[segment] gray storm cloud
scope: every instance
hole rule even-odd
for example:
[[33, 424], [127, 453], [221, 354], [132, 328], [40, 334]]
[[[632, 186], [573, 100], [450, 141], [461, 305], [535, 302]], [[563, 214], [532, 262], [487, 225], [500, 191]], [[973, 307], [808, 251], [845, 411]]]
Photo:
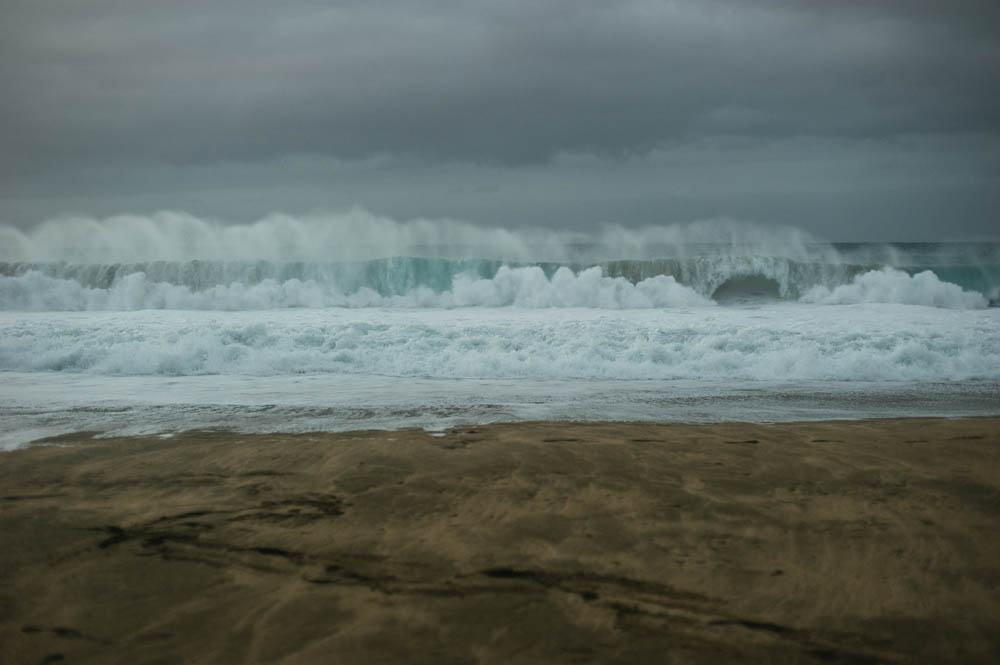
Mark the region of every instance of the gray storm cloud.
[[[399, 215], [456, 214], [497, 222], [506, 214], [530, 214], [556, 225], [586, 224], [595, 170], [606, 187], [602, 216], [615, 218], [721, 214], [805, 218], [826, 191], [854, 192], [840, 203], [855, 212], [887, 208], [901, 188], [927, 188], [929, 156], [943, 154], [941, 195], [929, 207], [943, 211], [964, 200], [971, 233], [987, 228], [986, 211], [996, 200], [1000, 122], [1000, 9], [995, 2], [652, 2], [304, 2], [56, 2], [6, 2], [0, 24], [0, 174], [4, 191], [0, 219], [16, 223], [61, 210], [100, 214], [121, 206], [198, 208], [210, 214], [264, 214], [268, 208], [364, 205]], [[265, 181], [270, 203], [245, 199]], [[785, 202], [767, 201], [783, 193], [769, 182], [788, 180]], [[803, 183], [798, 164], [818, 172]], [[704, 176], [686, 188], [692, 168]], [[814, 165], [826, 154], [834, 156], [825, 168]], [[671, 153], [691, 157], [680, 165]], [[562, 208], [546, 200], [562, 196]]]

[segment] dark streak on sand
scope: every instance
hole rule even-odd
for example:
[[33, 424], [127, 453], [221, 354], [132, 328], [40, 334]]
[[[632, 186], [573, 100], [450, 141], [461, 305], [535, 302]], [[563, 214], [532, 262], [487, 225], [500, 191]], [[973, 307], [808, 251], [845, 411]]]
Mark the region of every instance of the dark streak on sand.
[[[1000, 579], [1000, 442], [996, 420], [904, 421], [760, 426], [573, 425], [541, 423], [487, 426], [431, 436], [421, 431], [261, 437], [192, 432], [169, 439], [62, 439], [63, 446], [28, 449], [6, 455], [0, 468], [0, 538], [16, 546], [0, 548], [0, 661], [13, 663], [262, 662], [342, 663], [443, 662], [771, 663], [994, 663], [1000, 654], [998, 583]], [[919, 432], [923, 446], [899, 446]]]
[[3, 496], [2, 499], [6, 501], [23, 501], [38, 500], [62, 497], [66, 495], [60, 494], [52, 493], [54, 494], [15, 495]]
[[27, 634], [37, 634], [35, 633], [49, 634], [60, 639], [75, 640], [79, 640], [104, 645], [111, 644], [108, 641], [85, 634], [75, 629], [61, 626], [45, 627], [33, 625], [26, 625], [22, 627], [21, 632]]

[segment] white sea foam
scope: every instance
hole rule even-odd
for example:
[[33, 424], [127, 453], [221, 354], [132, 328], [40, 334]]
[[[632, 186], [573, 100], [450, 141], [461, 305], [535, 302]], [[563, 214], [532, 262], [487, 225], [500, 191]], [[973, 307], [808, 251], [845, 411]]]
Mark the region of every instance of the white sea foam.
[[[910, 275], [890, 269], [854, 279], [874, 266], [865, 257], [881, 256], [904, 262], [911, 273], [928, 263], [953, 283], [988, 294], [996, 290], [996, 247], [920, 247], [905, 256], [892, 247], [872, 246], [850, 249], [852, 259], [798, 229], [721, 220], [638, 228], [607, 226], [581, 233], [538, 228], [488, 228], [453, 220], [391, 220], [358, 208], [344, 213], [298, 217], [276, 214], [249, 224], [226, 224], [173, 212], [94, 219], [78, 217], [49, 220], [25, 230], [0, 225], [0, 309], [43, 310], [178, 308], [239, 310], [290, 307], [364, 306], [433, 307], [518, 305], [535, 307], [584, 306], [607, 308], [660, 307], [695, 304], [721, 290], [729, 301], [744, 301], [740, 288], [753, 287], [780, 298], [828, 303], [891, 302], [961, 308], [985, 306], [987, 300], [929, 274]], [[560, 264], [575, 272], [553, 273]]]
[[0, 309], [20, 311], [129, 310], [152, 309], [252, 310], [297, 307], [380, 307], [433, 308], [514, 306], [533, 308], [564, 307], [589, 307], [609, 309], [670, 307], [708, 305], [713, 303], [688, 287], [678, 284], [673, 277], [660, 275], [633, 284], [621, 277], [606, 277], [599, 266], [575, 273], [566, 268], [559, 268], [550, 279], [540, 267], [511, 268], [503, 266], [492, 279], [481, 279], [462, 274], [455, 277], [450, 290], [438, 294], [426, 287], [417, 287], [404, 294], [383, 296], [366, 286], [347, 294], [332, 284], [292, 279], [281, 282], [269, 278], [254, 284], [236, 282], [196, 291], [187, 286], [149, 281], [141, 271], [116, 280], [108, 289], [86, 287], [74, 280], [49, 277], [35, 270], [17, 276], [0, 277]]
[[[604, 276], [601, 267], [592, 267], [575, 274], [565, 267], [558, 269], [550, 280], [539, 267], [515, 268], [501, 267], [493, 279], [476, 279], [461, 275], [456, 278], [452, 291], [440, 295], [424, 294], [424, 300], [431, 302], [436, 306], [486, 306], [490, 307], [511, 306], [534, 308], [563, 307], [589, 307], [607, 309], [644, 308], [659, 308], [702, 305], [711, 305], [711, 301], [703, 297], [690, 288], [677, 283], [673, 277], [661, 275], [643, 280], [634, 285], [623, 278]], [[403, 302], [413, 302], [408, 297]]]
[[[252, 310], [298, 307], [377, 307], [432, 308], [516, 306], [536, 308], [563, 307], [591, 307], [605, 309], [661, 308], [709, 305], [718, 287], [751, 275], [771, 282], [777, 294], [787, 297], [802, 287], [801, 280], [841, 279], [845, 276], [822, 264], [805, 276], [793, 274], [803, 266], [761, 257], [722, 257], [711, 260], [697, 260], [682, 265], [680, 271], [693, 285], [680, 284], [672, 275], [656, 275], [633, 283], [623, 277], [608, 277], [600, 265], [575, 272], [562, 266], [549, 277], [540, 266], [515, 267], [501, 266], [490, 279], [463, 272], [450, 277], [450, 288], [438, 292], [424, 285], [405, 287], [412, 275], [404, 272], [397, 275], [403, 283], [404, 292], [381, 294], [372, 286], [352, 284], [343, 289], [335, 276], [320, 274], [312, 278], [272, 278], [218, 283], [204, 288], [150, 279], [144, 271], [130, 272], [114, 265], [110, 277], [100, 265], [97, 282], [111, 281], [107, 289], [81, 283], [78, 268], [65, 269], [75, 277], [54, 277], [34, 269], [0, 278], [0, 311], [72, 311], [161, 309]], [[806, 289], [800, 301], [821, 304], [892, 303], [959, 309], [986, 308], [989, 300], [976, 291], [965, 291], [927, 271], [912, 275], [888, 267], [858, 275], [849, 283], [832, 287], [819, 284]], [[210, 278], [182, 265], [168, 267], [170, 273], [184, 272], [196, 285]], [[207, 266], [207, 274], [219, 266]]]
[[953, 311], [897, 305], [853, 305], [848, 316], [842, 308], [787, 303], [758, 308], [682, 308], [671, 310], [636, 310], [483, 308], [478, 310], [318, 309], [228, 313], [184, 311], [5, 314], [0, 319], [0, 369], [20, 372], [49, 371], [112, 375], [285, 374], [309, 373], [493, 379], [697, 379], [885, 381], [1000, 380], [1000, 309]]
[[849, 284], [840, 285], [832, 289], [819, 285], [806, 292], [801, 299], [805, 302], [828, 304], [893, 303], [959, 309], [985, 308], [989, 302], [982, 294], [963, 290], [957, 285], [942, 281], [929, 270], [913, 275], [891, 268], [884, 268], [859, 275]]
[[[840, 246], [843, 253], [798, 231], [720, 221], [639, 229], [608, 227], [581, 234], [534, 229], [487, 229], [449, 220], [399, 222], [356, 210], [344, 214], [299, 218], [277, 215], [249, 224], [225, 225], [178, 213], [96, 219], [56, 219], [23, 231], [0, 225], [0, 431], [0, 448], [40, 436], [89, 428], [132, 433], [189, 427], [234, 427], [254, 431], [412, 425], [547, 417], [663, 420], [665, 400], [676, 400], [684, 419], [776, 419], [925, 413], [958, 414], [941, 394], [977, 394], [974, 413], [994, 413], [1000, 376], [1000, 308], [986, 308], [987, 297], [998, 301], [999, 245], [912, 246], [898, 256], [894, 248]], [[580, 391], [589, 396], [580, 404], [539, 411], [538, 406]], [[835, 411], [825, 410], [827, 386], [851, 397]], [[314, 386], [307, 414], [300, 410], [305, 384]], [[253, 393], [249, 403], [233, 397], [245, 389]], [[907, 269], [870, 270], [887, 262]]]

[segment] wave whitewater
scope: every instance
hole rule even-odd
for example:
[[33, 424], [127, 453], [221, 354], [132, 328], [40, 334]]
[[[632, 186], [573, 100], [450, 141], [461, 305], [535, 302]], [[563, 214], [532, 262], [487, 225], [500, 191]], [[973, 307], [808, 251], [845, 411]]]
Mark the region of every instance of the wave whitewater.
[[611, 315], [599, 310], [489, 309], [470, 317], [466, 310], [298, 310], [229, 313], [161, 311], [70, 314], [49, 313], [29, 314], [5, 325], [0, 340], [0, 366], [9, 371], [83, 373], [101, 375], [241, 375], [350, 374], [410, 377], [505, 379], [658, 379], [838, 380], [997, 380], [1000, 376], [1000, 342], [996, 334], [996, 310], [954, 312], [930, 307], [917, 311], [898, 305], [859, 308], [846, 318], [834, 307], [798, 305], [763, 309], [737, 308], [634, 310]]
[[774, 300], [835, 304], [874, 302], [927, 305], [960, 309], [981, 308], [1000, 299], [1000, 243], [901, 245], [858, 244], [834, 246], [793, 228], [768, 227], [722, 220], [635, 229], [611, 226], [583, 233], [535, 229], [483, 228], [452, 220], [393, 221], [358, 209], [344, 214], [303, 218], [275, 215], [251, 224], [223, 225], [178, 213], [96, 219], [70, 218], [50, 220], [26, 231], [0, 226], [0, 311], [46, 311], [169, 309], [246, 310], [300, 307], [586, 307], [608, 309], [670, 308]]
[[583, 269], [557, 265], [509, 266], [497, 261], [398, 258], [349, 263], [301, 263], [188, 261], [98, 265], [13, 263], [0, 264], [0, 309], [19, 311], [77, 311], [163, 309], [244, 310], [298, 307], [414, 307], [437, 308], [470, 307], [586, 307], [613, 309], [688, 307], [766, 299], [783, 299], [828, 304], [875, 302], [924, 305], [968, 310], [987, 306], [988, 300], [981, 294], [944, 281], [928, 270], [914, 274], [891, 268], [876, 269], [850, 264], [801, 263], [778, 257], [724, 256], [679, 260], [613, 261]]

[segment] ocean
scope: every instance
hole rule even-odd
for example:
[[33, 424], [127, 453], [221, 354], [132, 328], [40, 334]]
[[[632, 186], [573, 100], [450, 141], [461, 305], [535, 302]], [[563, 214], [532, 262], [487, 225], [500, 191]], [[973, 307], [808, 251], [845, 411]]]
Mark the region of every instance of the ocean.
[[283, 432], [415, 427], [432, 429], [517, 420], [756, 422], [882, 417], [1000, 415], [1000, 246], [997, 242], [929, 243], [829, 243], [798, 230], [722, 221], [632, 229], [612, 226], [589, 232], [488, 228], [447, 221], [398, 222], [353, 210], [345, 215], [302, 218], [274, 215], [253, 224], [228, 226], [177, 213], [112, 218], [51, 220], [25, 231], [0, 226], [0, 447], [8, 450], [42, 437], [80, 431], [102, 434], [163, 434], [190, 429]]

